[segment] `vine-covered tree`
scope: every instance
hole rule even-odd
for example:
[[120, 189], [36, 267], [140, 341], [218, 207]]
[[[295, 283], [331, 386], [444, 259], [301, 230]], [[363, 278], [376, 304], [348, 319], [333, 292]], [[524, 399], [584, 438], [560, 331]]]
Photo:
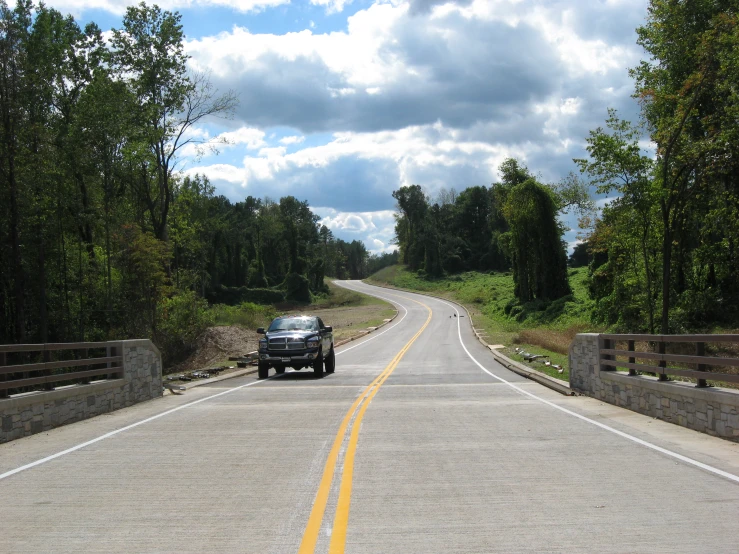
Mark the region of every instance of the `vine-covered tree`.
[[551, 190], [530, 178], [512, 188], [504, 207], [504, 212], [510, 228], [509, 235], [509, 253], [512, 261], [514, 284], [514, 293], [519, 300], [526, 302], [536, 299], [547, 301], [557, 299], [571, 293], [567, 276], [566, 249], [561, 239], [563, 231], [557, 220], [557, 203]]

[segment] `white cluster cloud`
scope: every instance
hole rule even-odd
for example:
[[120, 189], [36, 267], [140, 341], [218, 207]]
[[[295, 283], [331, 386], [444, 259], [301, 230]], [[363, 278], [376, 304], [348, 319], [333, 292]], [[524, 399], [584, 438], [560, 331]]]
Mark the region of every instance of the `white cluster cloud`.
[[279, 140], [280, 143], [284, 145], [288, 145], [299, 144], [303, 142], [304, 142], [305, 138], [304, 136], [296, 136], [292, 135], [294, 136], [287, 136], [280, 139]]
[[376, 254], [393, 251], [396, 247], [392, 242], [394, 235], [395, 212], [391, 210], [384, 210], [373, 212], [340, 212], [333, 208], [312, 208], [322, 218], [318, 223], [326, 226], [338, 237], [348, 241], [359, 239], [363, 240], [371, 253]]
[[[218, 89], [239, 91], [241, 101], [233, 128], [200, 129], [196, 140], [218, 145], [227, 160], [206, 158], [188, 165], [188, 173], [205, 173], [222, 193], [237, 201], [248, 195], [278, 197], [290, 194], [337, 213], [320, 212], [327, 226], [347, 236], [361, 236], [371, 250], [391, 248], [393, 218], [366, 216], [393, 212], [392, 191], [403, 185], [420, 184], [433, 196], [440, 187], [462, 189], [471, 185], [487, 185], [497, 179], [497, 168], [506, 157], [516, 157], [547, 182], [556, 181], [574, 169], [572, 158], [585, 156], [584, 146], [588, 131], [603, 124], [609, 107], [618, 109], [620, 116], [634, 120], [638, 110], [627, 68], [634, 67], [642, 56], [634, 30], [647, 15], [648, 0], [380, 0], [350, 6], [350, 0], [310, 0], [330, 14], [349, 13], [344, 29], [326, 33], [314, 10], [302, 31], [279, 33], [260, 32], [235, 24], [219, 33], [185, 42], [193, 69], [208, 71]], [[163, 0], [158, 3], [168, 9], [212, 5], [229, 6], [241, 12], [257, 12], [282, 3], [286, 15], [303, 8], [283, 0]], [[132, 2], [64, 0], [78, 10], [93, 6], [118, 13]]]
[[344, 7], [352, 2], [352, 0], [310, 0], [311, 5], [315, 5], [322, 6], [326, 8], [327, 13], [335, 13], [343, 11]]
[[185, 49], [193, 56], [192, 65], [199, 70], [208, 70], [219, 76], [231, 76], [246, 71], [269, 69], [273, 62], [320, 61], [338, 80], [351, 86], [332, 87], [330, 82], [326, 83], [326, 91], [333, 91], [336, 97], [351, 94], [352, 86], [361, 88], [379, 86], [400, 76], [396, 74], [403, 69], [393, 58], [385, 55], [380, 49], [393, 42], [393, 25], [406, 13], [406, 8], [383, 4], [374, 4], [368, 9], [348, 18], [348, 32], [333, 32], [326, 34], [315, 34], [309, 29], [280, 35], [251, 33], [248, 29], [238, 26], [214, 36], [188, 41]]

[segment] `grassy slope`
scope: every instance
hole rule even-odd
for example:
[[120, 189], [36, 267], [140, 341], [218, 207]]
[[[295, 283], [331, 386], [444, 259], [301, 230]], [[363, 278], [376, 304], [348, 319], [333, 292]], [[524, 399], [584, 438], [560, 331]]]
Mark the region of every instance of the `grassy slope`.
[[266, 327], [274, 317], [281, 314], [300, 313], [319, 315], [325, 323], [333, 326], [335, 339], [339, 340], [355, 336], [369, 327], [379, 326], [384, 320], [392, 317], [397, 312], [392, 305], [382, 300], [355, 292], [335, 285], [327, 279], [329, 290], [328, 295], [316, 297], [310, 305], [285, 303], [275, 306], [266, 306], [246, 303], [236, 306], [215, 305], [210, 308], [215, 325], [237, 325], [253, 331], [258, 327]]
[[510, 273], [487, 274], [475, 272], [469, 272], [436, 280], [426, 280], [400, 266], [390, 266], [369, 277], [367, 282], [432, 293], [454, 300], [466, 306], [470, 312], [476, 329], [483, 330], [487, 343], [506, 345], [505, 354], [522, 362], [522, 358], [513, 351], [514, 345], [532, 353], [549, 355], [552, 363], [561, 365], [566, 368], [563, 374], [541, 364], [533, 364], [533, 368], [568, 381], [567, 354], [571, 340], [577, 333], [593, 330], [589, 318], [587, 291], [585, 283], [587, 268], [572, 269], [569, 273], [573, 296], [547, 305], [537, 302], [521, 305], [516, 304], [513, 292], [513, 281]]

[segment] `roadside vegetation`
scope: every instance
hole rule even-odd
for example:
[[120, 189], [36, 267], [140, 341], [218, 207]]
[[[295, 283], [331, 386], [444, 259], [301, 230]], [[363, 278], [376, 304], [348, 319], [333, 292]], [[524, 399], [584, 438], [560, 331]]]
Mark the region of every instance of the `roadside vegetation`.
[[540, 301], [522, 303], [514, 296], [514, 285], [510, 272], [496, 272], [490, 273], [470, 272], [434, 279], [423, 277], [403, 266], [397, 265], [385, 268], [365, 280], [370, 283], [429, 293], [456, 301], [468, 308], [475, 328], [481, 332], [487, 344], [501, 344], [507, 347], [501, 352], [518, 361], [523, 361], [523, 357], [515, 353], [515, 347], [527, 352], [548, 356], [551, 363], [561, 365], [565, 371], [559, 374], [556, 369], [537, 363], [531, 366], [560, 379], [568, 379], [567, 355], [570, 343], [577, 333], [600, 330], [589, 320], [592, 303], [588, 296], [586, 281], [587, 267], [570, 269], [568, 273], [572, 293], [553, 302], [547, 303]]
[[276, 305], [263, 305], [247, 302], [232, 306], [218, 303], [209, 307], [204, 303], [198, 305], [186, 315], [191, 319], [189, 325], [182, 323], [181, 328], [195, 329], [192, 336], [184, 335], [194, 345], [188, 349], [189, 355], [185, 361], [165, 366], [165, 373], [207, 369], [213, 367], [229, 367], [228, 372], [235, 369], [229, 357], [242, 356], [256, 349], [260, 337], [256, 332], [257, 327], [267, 327], [275, 316], [296, 313], [308, 313], [319, 316], [328, 325], [334, 327], [334, 341], [355, 337], [393, 317], [397, 312], [392, 305], [382, 300], [349, 290], [334, 284], [327, 277], [325, 293], [315, 296], [311, 303], [282, 302]]
[[326, 292], [315, 296], [311, 303], [282, 302], [272, 305], [263, 305], [247, 302], [232, 306], [221, 304], [204, 307], [203, 312], [196, 316], [201, 331], [210, 326], [237, 326], [253, 331], [259, 327], [266, 327], [276, 316], [293, 313], [308, 313], [321, 316], [326, 323], [340, 329], [348, 325], [342, 319], [338, 325], [332, 323], [331, 315], [346, 312], [357, 313], [351, 325], [355, 330], [380, 325], [385, 318], [392, 317], [395, 313], [394, 306], [380, 299], [352, 291], [334, 284], [327, 277], [326, 282]]
[[190, 70], [181, 15], [144, 2], [128, 7], [109, 37], [91, 21], [83, 27], [74, 18], [40, 2], [18, 1], [13, 6], [0, 0], [0, 173], [0, 333], [0, 343], [86, 342], [149, 337], [161, 350], [166, 365], [185, 358], [196, 346], [196, 338], [209, 326], [234, 322], [250, 327], [269, 318], [275, 304], [325, 298], [324, 275], [358, 279], [398, 258], [395, 254], [370, 255], [361, 240], [343, 241], [321, 224], [306, 201], [290, 196], [274, 199], [249, 196], [235, 203], [219, 194], [206, 177], [178, 172], [184, 147], [209, 150], [217, 145], [191, 131], [209, 117], [231, 118], [237, 108], [237, 92], [216, 90], [207, 75]]

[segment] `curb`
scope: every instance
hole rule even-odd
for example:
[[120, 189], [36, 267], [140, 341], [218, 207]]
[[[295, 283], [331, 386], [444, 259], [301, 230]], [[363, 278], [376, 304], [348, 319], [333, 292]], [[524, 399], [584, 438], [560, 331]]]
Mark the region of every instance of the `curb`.
[[190, 382], [184, 385], [185, 391], [198, 386], [217, 382], [232, 378], [238, 377], [249, 374], [256, 373], [257, 369], [248, 368], [243, 370], [231, 373], [224, 375], [202, 380]]
[[[186, 391], [187, 390], [199, 386], [217, 382], [250, 374], [256, 373], [259, 370], [247, 368], [243, 370], [212, 378], [191, 382], [184, 385]], [[392, 322], [398, 315], [398, 310], [388, 321], [385, 321], [372, 329], [365, 330], [355, 336], [334, 343], [334, 347], [338, 347], [361, 338], [382, 327]], [[257, 354], [257, 352], [255, 351], [246, 355]]]
[[569, 396], [575, 396], [568, 383], [556, 379], [513, 360], [494, 350], [489, 344], [485, 342], [480, 334], [476, 331], [470, 314], [466, 306], [450, 299], [425, 292], [416, 291], [395, 287], [382, 285], [361, 280], [367, 284], [391, 290], [397, 290], [427, 296], [455, 304], [464, 310], [470, 323], [471, 328], [478, 341], [489, 349], [496, 361], [511, 371], [517, 374], [525, 377], [564, 395]]
[[494, 358], [502, 365], [511, 371], [520, 375], [526, 377], [539, 383], [566, 396], [575, 396], [575, 394], [571, 389], [568, 384], [563, 381], [558, 380], [547, 375], [530, 368], [527, 366], [509, 358], [498, 352], [490, 345], [486, 345], [491, 352]]

